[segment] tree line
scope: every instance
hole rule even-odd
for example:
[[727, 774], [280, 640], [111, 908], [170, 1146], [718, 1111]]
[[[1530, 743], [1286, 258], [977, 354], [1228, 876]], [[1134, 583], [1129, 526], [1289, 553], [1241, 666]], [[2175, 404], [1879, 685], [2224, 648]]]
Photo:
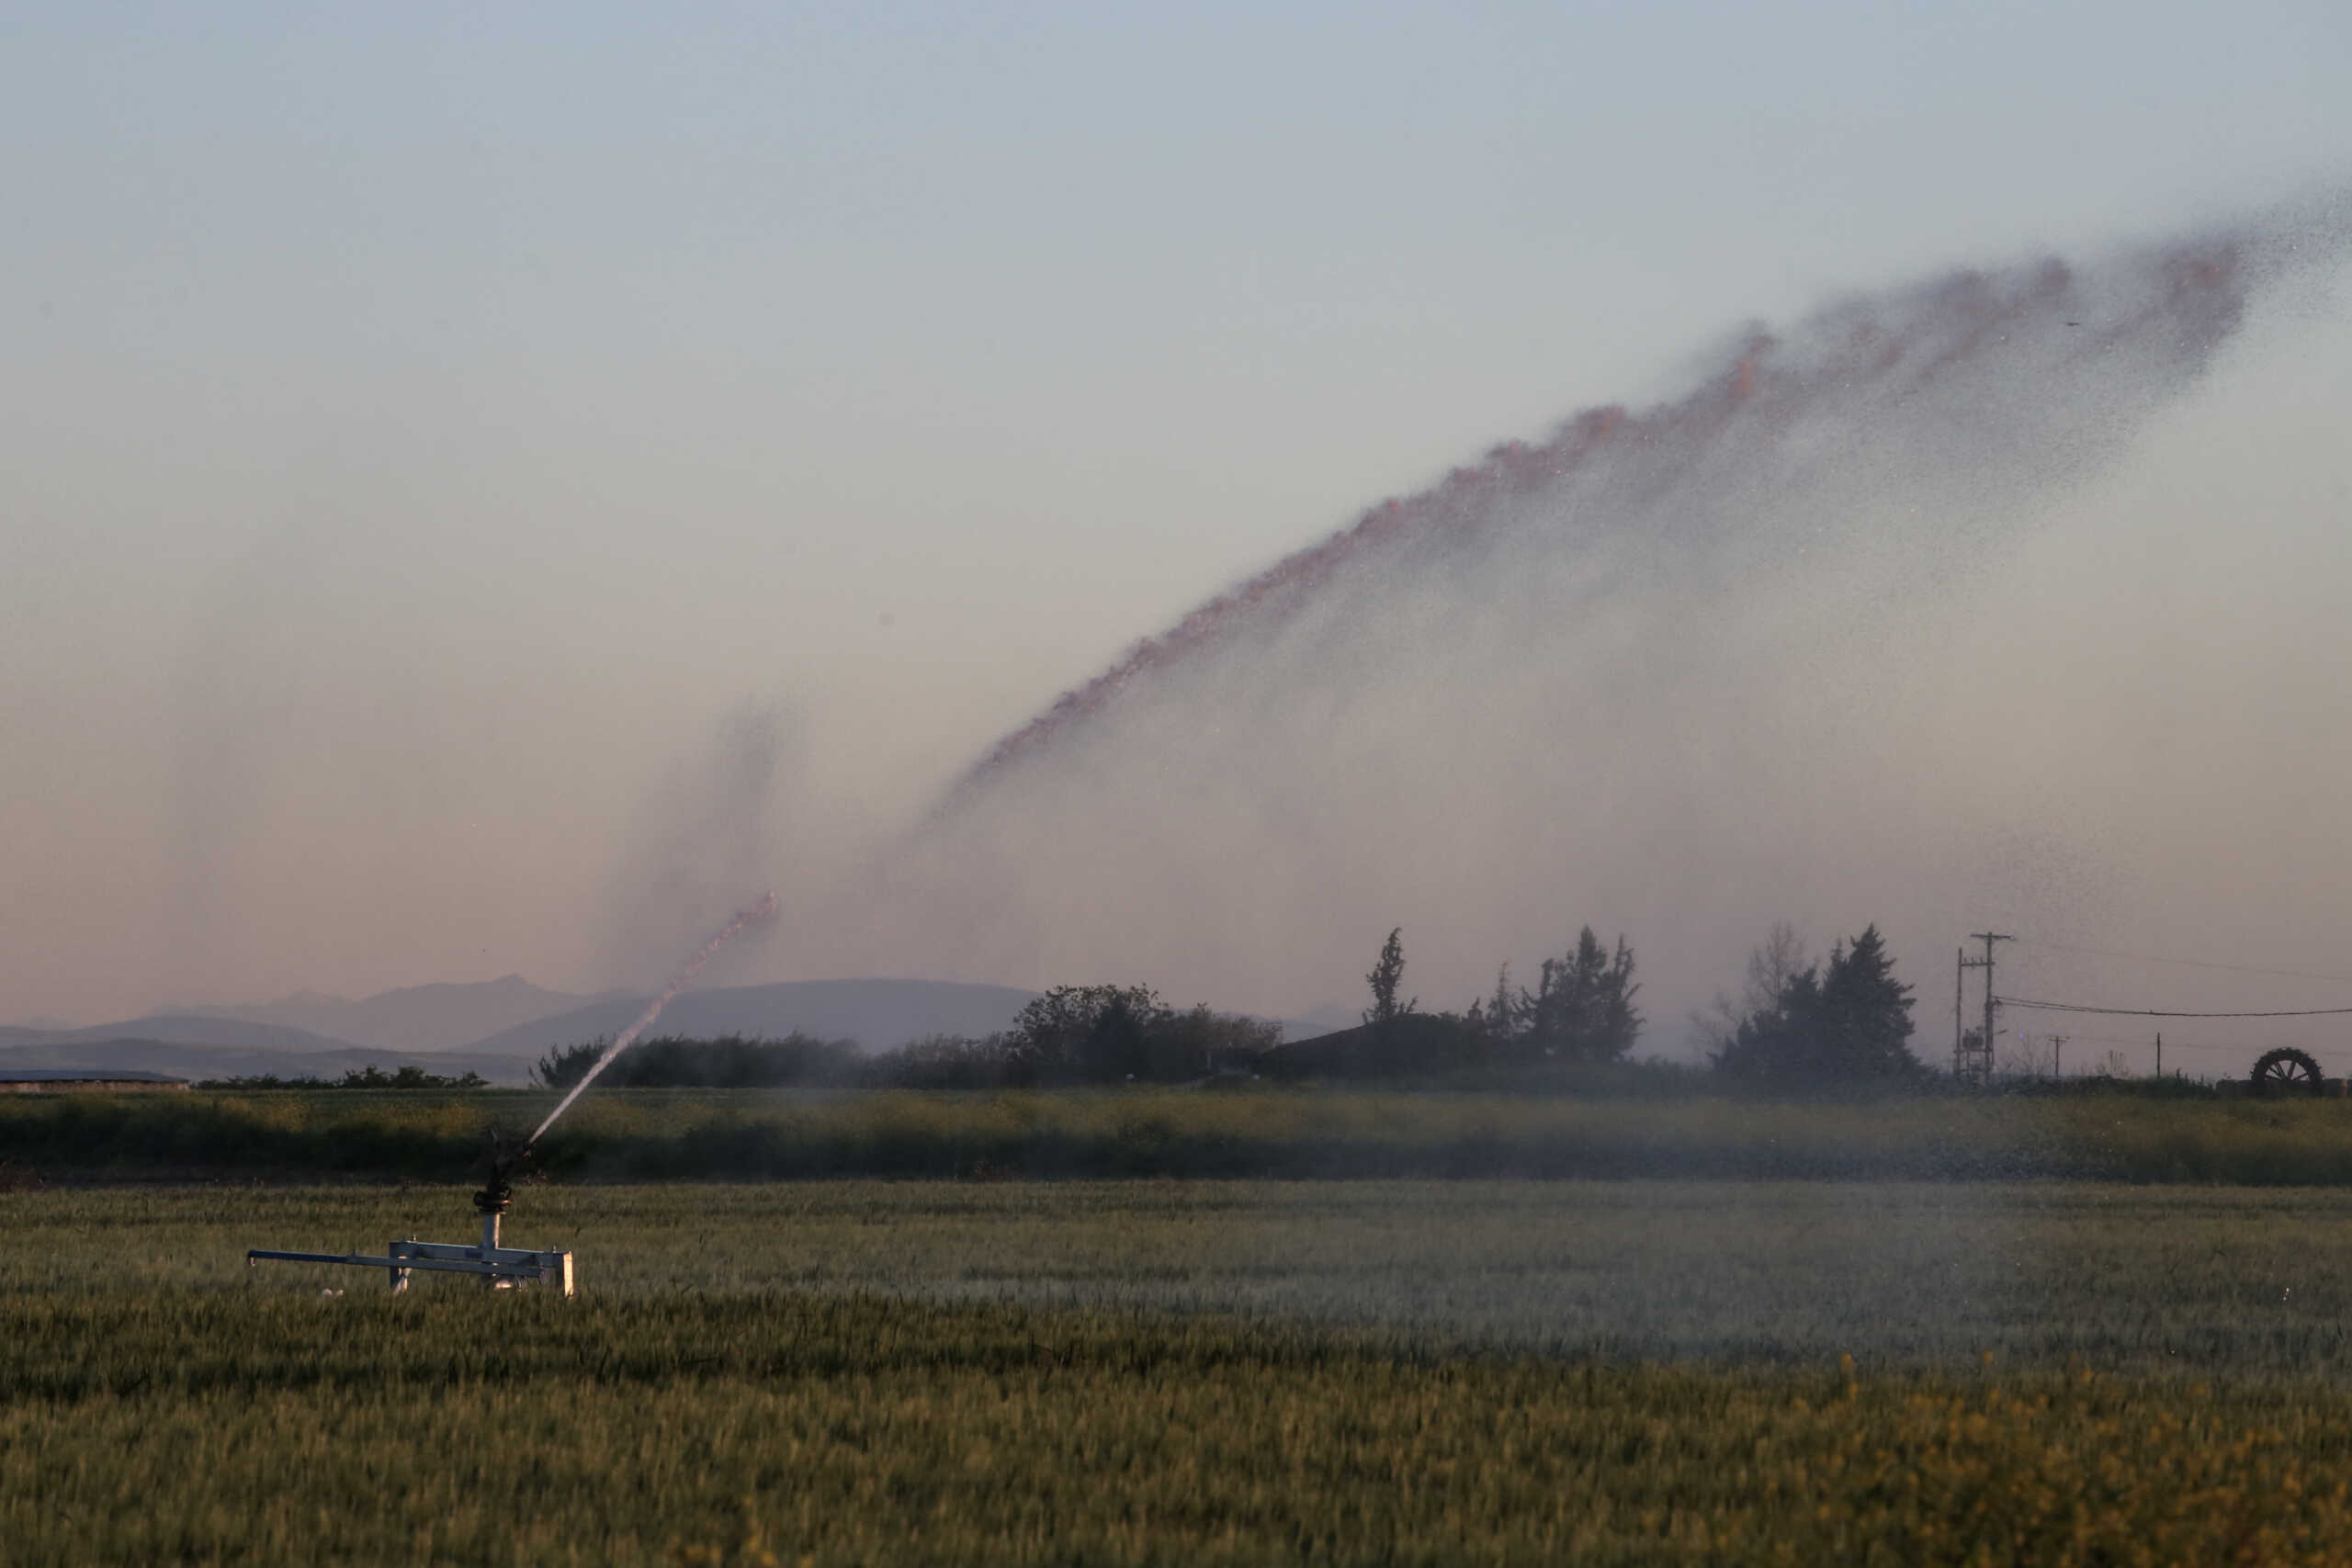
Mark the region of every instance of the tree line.
[[[1589, 925], [1567, 952], [1541, 960], [1534, 987], [1513, 985], [1508, 963], [1500, 967], [1492, 991], [1459, 1012], [1422, 1012], [1418, 998], [1405, 999], [1402, 929], [1391, 930], [1365, 979], [1372, 999], [1359, 1029], [1271, 1053], [1266, 1066], [1285, 1076], [1516, 1080], [1626, 1062], [1647, 1021], [1634, 1002], [1640, 989], [1633, 948], [1623, 936], [1605, 945]], [[1801, 940], [1786, 926], [1776, 927], [1749, 961], [1747, 985], [1737, 1000], [1721, 997], [1702, 1021], [1710, 1076], [1728, 1083], [1795, 1089], [1900, 1080], [1928, 1070], [1910, 1052], [1912, 987], [1897, 980], [1884, 939], [1874, 925], [1836, 944], [1825, 963], [1809, 963]]]
[[[1408, 992], [1402, 929], [1391, 930], [1364, 978], [1371, 998], [1358, 1025], [1311, 1040], [1284, 1043], [1279, 1023], [1202, 1006], [1172, 1008], [1147, 985], [1059, 986], [1030, 1000], [1006, 1031], [979, 1037], [939, 1035], [869, 1055], [854, 1043], [796, 1033], [781, 1039], [664, 1037], [637, 1043], [614, 1062], [601, 1080], [615, 1087], [1003, 1089], [1200, 1080], [1226, 1074], [1283, 1079], [1509, 1085], [1574, 1077], [1626, 1062], [1645, 1030], [1634, 950], [1623, 935], [1607, 944], [1587, 925], [1566, 951], [1540, 960], [1533, 987], [1516, 985], [1504, 964], [1490, 992], [1458, 1011], [1427, 1010]], [[1897, 980], [1884, 940], [1873, 924], [1813, 963], [1792, 931], [1779, 926], [1751, 957], [1740, 997], [1721, 997], [1702, 1020], [1710, 1077], [1729, 1084], [1792, 1089], [1897, 1081], [1927, 1072], [1910, 1051], [1912, 988]], [[549, 1051], [532, 1072], [539, 1086], [565, 1089], [580, 1079], [608, 1044], [600, 1040]]]
[[[1169, 1006], [1148, 986], [1059, 986], [1026, 1003], [1009, 1030], [983, 1036], [936, 1035], [870, 1055], [850, 1041], [827, 1041], [797, 1032], [780, 1039], [665, 1037], [638, 1043], [616, 1057], [598, 1081], [614, 1087], [1009, 1089], [1140, 1081], [1178, 1082], [1200, 1079], [1221, 1070], [1243, 1070], [1280, 1042], [1280, 1024], [1199, 1005], [1184, 1010]], [[549, 1051], [532, 1070], [533, 1081], [545, 1089], [568, 1089], [585, 1074], [610, 1042], [595, 1041]]]
[[439, 1091], [483, 1089], [491, 1087], [488, 1079], [471, 1069], [459, 1075], [439, 1075], [414, 1065], [405, 1065], [389, 1073], [372, 1063], [363, 1067], [349, 1069], [337, 1079], [322, 1079], [311, 1074], [285, 1078], [274, 1074], [238, 1076], [199, 1080], [195, 1088], [207, 1090], [342, 1090], [345, 1089]]

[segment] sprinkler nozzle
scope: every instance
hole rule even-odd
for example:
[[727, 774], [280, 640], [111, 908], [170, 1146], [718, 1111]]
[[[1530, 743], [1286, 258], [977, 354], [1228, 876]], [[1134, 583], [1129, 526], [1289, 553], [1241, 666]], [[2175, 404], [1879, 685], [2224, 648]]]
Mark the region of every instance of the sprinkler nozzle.
[[489, 1134], [489, 1146], [482, 1161], [488, 1171], [486, 1186], [472, 1196], [478, 1213], [486, 1216], [503, 1214], [512, 1202], [514, 1179], [527, 1155], [528, 1145], [496, 1128]]

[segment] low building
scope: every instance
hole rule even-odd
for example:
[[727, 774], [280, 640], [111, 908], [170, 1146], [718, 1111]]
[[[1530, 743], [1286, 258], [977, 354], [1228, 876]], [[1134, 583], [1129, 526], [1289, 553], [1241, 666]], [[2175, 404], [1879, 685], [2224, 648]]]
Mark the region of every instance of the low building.
[[66, 1068], [59, 1069], [0, 1069], [0, 1093], [137, 1092], [186, 1092], [191, 1087], [187, 1079], [143, 1071], [96, 1068]]

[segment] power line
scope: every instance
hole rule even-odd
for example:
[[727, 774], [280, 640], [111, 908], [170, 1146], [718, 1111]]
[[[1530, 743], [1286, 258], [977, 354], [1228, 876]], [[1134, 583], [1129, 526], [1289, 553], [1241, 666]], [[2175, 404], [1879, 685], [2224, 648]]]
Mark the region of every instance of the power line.
[[2120, 952], [2037, 939], [2017, 939], [2030, 946], [2128, 961], [2321, 981], [2342, 985], [2352, 985], [2352, 976], [2228, 964], [2215, 961], [2183, 959]]
[[2006, 998], [1997, 998], [1998, 1005], [2064, 1013], [2160, 1018], [2222, 1019], [2271, 1019], [2335, 1016], [2352, 1016], [2352, 1007], [2328, 1009], [2272, 1011], [2191, 1011], [2119, 1008]]
[[[2177, 1041], [2168, 1037], [2163, 1042], [2165, 1052], [2179, 1051], [2241, 1053], [2259, 1048], [2257, 1043], [2225, 1043]], [[2085, 1043], [2125, 1046], [2147, 1047], [2152, 1043], [2148, 1036], [2098, 1036], [2073, 1034], [2070, 1039]]]

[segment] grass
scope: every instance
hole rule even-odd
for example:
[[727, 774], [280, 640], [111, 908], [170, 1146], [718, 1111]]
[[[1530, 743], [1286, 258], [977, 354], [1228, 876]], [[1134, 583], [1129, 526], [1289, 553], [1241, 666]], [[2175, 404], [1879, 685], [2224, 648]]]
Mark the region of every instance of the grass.
[[529, 1188], [509, 1221], [515, 1241], [577, 1249], [584, 1294], [572, 1303], [428, 1279], [401, 1298], [362, 1270], [242, 1264], [245, 1246], [371, 1249], [396, 1234], [461, 1240], [471, 1219], [458, 1188], [110, 1188], [0, 1192], [0, 1539], [7, 1562], [2309, 1562], [2351, 1558], [2352, 1196], [2325, 1190], [2038, 1185], [2034, 1184], [841, 1182], [791, 1186]]
[[[536, 1187], [519, 1193], [506, 1233], [518, 1245], [572, 1248], [586, 1292], [600, 1300], [857, 1295], [932, 1303], [1315, 1325], [1423, 1348], [1583, 1358], [1817, 1365], [1850, 1351], [1866, 1366], [1968, 1370], [1989, 1349], [2007, 1367], [2156, 1372], [2171, 1368], [2352, 1381], [2352, 1195], [2335, 1191], [2056, 1184], [1208, 1182], [933, 1183], [845, 1181], [792, 1185]], [[73, 1189], [0, 1195], [0, 1300], [53, 1301], [152, 1289], [262, 1300], [326, 1286], [372, 1297], [383, 1280], [359, 1270], [242, 1263], [246, 1247], [377, 1252], [394, 1235], [463, 1242], [474, 1227], [463, 1188]], [[417, 1294], [470, 1295], [461, 1280], [419, 1280]]]
[[[634, 1315], [595, 1308], [534, 1318], [479, 1298], [395, 1314], [385, 1303], [338, 1320], [264, 1313], [272, 1351], [130, 1392], [0, 1404], [0, 1525], [17, 1564], [125, 1562], [2315, 1562], [2352, 1543], [2342, 1468], [2352, 1443], [2352, 1398], [2143, 1387], [2062, 1373], [1968, 1380], [1806, 1373], [1405, 1359], [1267, 1329], [809, 1299]], [[253, 1331], [252, 1320], [173, 1316], [153, 1348]]]
[[[1916, 1098], [1839, 1105], [1702, 1097], [1598, 1099], [1261, 1091], [1226, 1093], [1146, 1090], [969, 1094], [636, 1090], [600, 1095], [577, 1105], [543, 1145], [551, 1167], [568, 1177], [596, 1180], [1011, 1176], [1064, 1179], [1176, 1176], [1195, 1179], [1540, 1178], [1935, 1180], [2051, 1179], [2352, 1186], [2352, 1101], [2164, 1100], [2114, 1094], [1987, 1099]], [[57, 1179], [228, 1177], [448, 1179], [474, 1156], [488, 1125], [533, 1126], [554, 1100], [526, 1092], [447, 1094], [348, 1092], [12, 1098], [0, 1103], [0, 1148], [17, 1168]]]

